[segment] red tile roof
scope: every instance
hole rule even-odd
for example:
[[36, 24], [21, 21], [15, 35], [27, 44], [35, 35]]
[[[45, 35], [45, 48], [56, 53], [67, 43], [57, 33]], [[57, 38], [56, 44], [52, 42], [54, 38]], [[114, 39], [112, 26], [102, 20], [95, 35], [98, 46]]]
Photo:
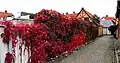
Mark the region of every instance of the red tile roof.
[[72, 18], [76, 18], [76, 17], [78, 13], [74, 13], [72, 14], [68, 14], [65, 16]]
[[13, 14], [12, 13], [0, 12], [0, 18], [9, 17], [9, 16], [13, 16]]
[[115, 20], [115, 18], [113, 17], [105, 17], [102, 19], [109, 20]]

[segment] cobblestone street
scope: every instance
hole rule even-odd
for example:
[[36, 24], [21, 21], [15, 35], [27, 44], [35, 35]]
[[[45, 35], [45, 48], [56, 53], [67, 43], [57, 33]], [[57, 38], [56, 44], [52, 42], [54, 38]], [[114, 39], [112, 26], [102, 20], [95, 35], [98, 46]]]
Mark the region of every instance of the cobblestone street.
[[83, 47], [79, 50], [66, 58], [62, 60], [57, 61], [54, 63], [114, 63], [113, 60], [114, 62], [114, 57], [113, 42], [113, 38], [110, 36], [105, 36], [98, 38], [93, 42]]

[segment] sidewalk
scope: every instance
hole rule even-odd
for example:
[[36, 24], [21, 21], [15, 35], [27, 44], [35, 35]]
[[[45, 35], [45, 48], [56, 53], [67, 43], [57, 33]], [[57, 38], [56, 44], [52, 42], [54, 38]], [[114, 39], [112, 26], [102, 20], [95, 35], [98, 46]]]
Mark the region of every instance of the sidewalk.
[[114, 42], [115, 54], [115, 60], [116, 62], [114, 63], [120, 63], [120, 40], [115, 40], [114, 38]]
[[114, 39], [110, 36], [104, 36], [102, 37], [101, 37], [97, 39], [93, 42], [83, 47], [82, 48], [71, 55], [63, 59], [53, 62], [54, 63], [114, 63], [114, 44], [113, 46]]

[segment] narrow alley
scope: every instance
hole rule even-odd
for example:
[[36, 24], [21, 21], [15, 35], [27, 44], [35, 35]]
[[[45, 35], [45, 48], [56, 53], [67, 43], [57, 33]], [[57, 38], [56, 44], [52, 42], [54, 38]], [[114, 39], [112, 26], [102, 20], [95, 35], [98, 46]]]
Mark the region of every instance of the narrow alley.
[[55, 61], [54, 63], [115, 63], [113, 62], [114, 60], [114, 52], [113, 41], [114, 43], [112, 36], [104, 36], [99, 38], [98, 38], [93, 42], [83, 47], [79, 50], [66, 58], [62, 59], [64, 60]]

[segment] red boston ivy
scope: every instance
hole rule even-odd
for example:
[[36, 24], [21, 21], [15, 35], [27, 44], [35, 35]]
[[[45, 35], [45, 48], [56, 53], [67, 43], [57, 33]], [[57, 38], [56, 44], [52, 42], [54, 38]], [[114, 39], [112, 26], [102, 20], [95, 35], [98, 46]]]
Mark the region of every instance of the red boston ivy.
[[[6, 43], [12, 42], [12, 46], [14, 50], [16, 43], [19, 43], [19, 48], [21, 53], [20, 54], [21, 56], [22, 50], [22, 45], [25, 45], [25, 49], [27, 49], [29, 57], [28, 63], [44, 63], [51, 60], [56, 59], [54, 58], [61, 56], [59, 55], [64, 55], [69, 54], [78, 48], [83, 44], [86, 42], [86, 38], [83, 29], [81, 27], [82, 21], [77, 19], [78, 18], [69, 18], [64, 15], [59, 13], [59, 12], [51, 10], [46, 10], [44, 9], [42, 10], [36, 14], [33, 24], [13, 24], [12, 22], [8, 21], [0, 22], [2, 24], [6, 25], [5, 29], [4, 30], [4, 34], [2, 34], [3, 38], [3, 42]], [[15, 53], [15, 50], [12, 51]], [[17, 40], [20, 39], [20, 41]]]
[[14, 61], [14, 57], [9, 51], [7, 54], [6, 52], [5, 63], [13, 63]]

